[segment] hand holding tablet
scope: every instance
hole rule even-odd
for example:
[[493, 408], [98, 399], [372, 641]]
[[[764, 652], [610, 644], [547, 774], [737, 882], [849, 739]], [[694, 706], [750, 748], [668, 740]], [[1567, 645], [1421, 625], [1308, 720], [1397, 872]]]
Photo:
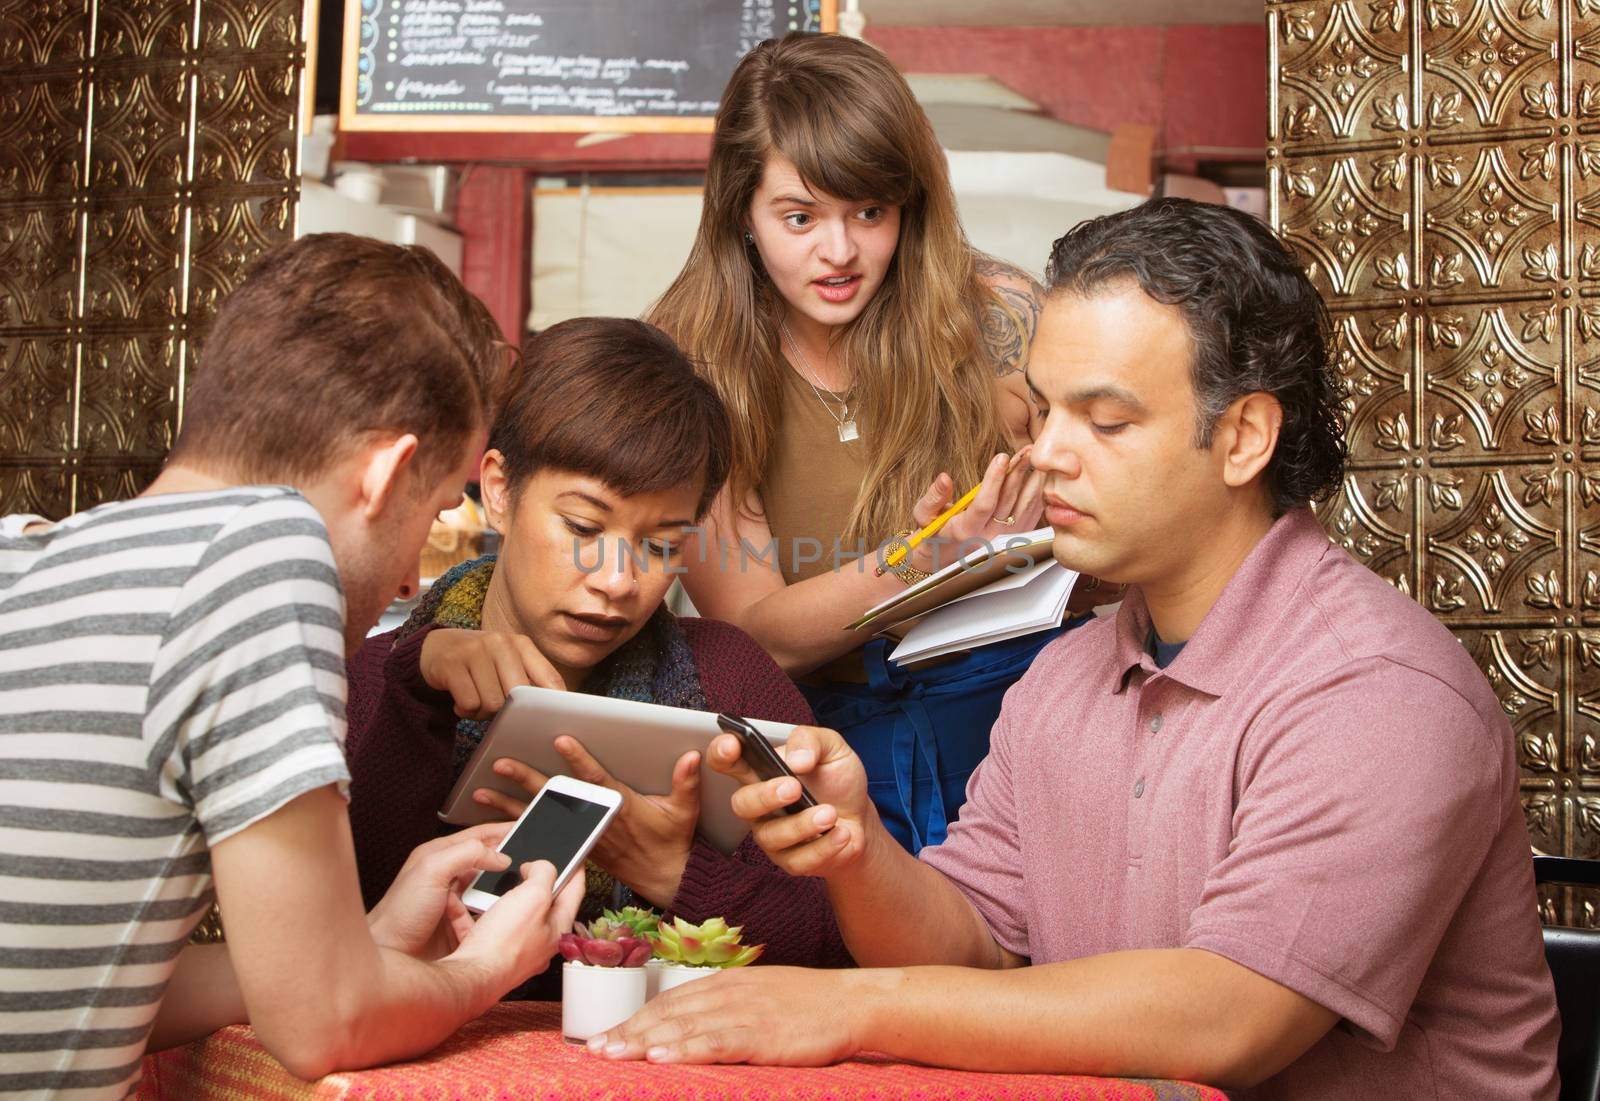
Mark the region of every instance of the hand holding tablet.
[[[729, 801], [738, 784], [704, 764], [704, 749], [720, 731], [715, 716], [706, 712], [530, 687], [514, 688], [446, 800], [440, 816], [451, 824], [468, 825], [505, 817], [529, 797], [523, 781], [537, 785], [537, 776], [567, 775], [625, 785], [641, 795], [663, 797], [652, 801], [658, 808], [673, 803], [686, 815], [690, 794], [696, 795], [698, 831], [723, 852], [732, 852], [748, 832], [748, 825], [734, 815]], [[783, 744], [792, 726], [755, 719], [752, 726], [771, 744]], [[492, 789], [503, 797], [485, 804], [474, 799], [473, 793], [481, 788]], [[555, 743], [565, 733], [577, 742], [576, 752], [563, 753]], [[514, 763], [504, 772], [497, 771], [496, 763], [506, 757]], [[691, 751], [699, 756], [691, 769], [683, 758]], [[586, 772], [585, 759], [592, 760], [601, 773]]]
[[[699, 812], [700, 752], [688, 751], [673, 766], [670, 791], [664, 795], [644, 795], [615, 779], [572, 736], [560, 735], [552, 743], [577, 779], [616, 793], [622, 799], [617, 814], [590, 854], [592, 859], [628, 885], [640, 896], [660, 907], [666, 907], [676, 895], [692, 849]], [[492, 762], [495, 773], [520, 785], [531, 796], [547, 783], [547, 777], [522, 762], [503, 757]], [[473, 799], [513, 819], [520, 816], [526, 803], [489, 788], [473, 790]]]

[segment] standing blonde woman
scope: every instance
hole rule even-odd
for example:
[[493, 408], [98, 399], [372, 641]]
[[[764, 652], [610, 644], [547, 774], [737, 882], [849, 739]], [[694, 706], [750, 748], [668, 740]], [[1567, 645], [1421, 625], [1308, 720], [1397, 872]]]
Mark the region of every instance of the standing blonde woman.
[[754, 636], [801, 685], [821, 723], [843, 732], [867, 766], [874, 801], [888, 829], [912, 852], [941, 840], [962, 801], [967, 777], [985, 753], [1002, 694], [1056, 632], [1040, 633], [909, 672], [887, 661], [887, 645], [842, 627], [938, 563], [936, 547], [918, 547], [904, 572], [881, 571], [879, 548], [897, 534], [926, 523], [969, 486], [985, 483], [977, 500], [945, 528], [946, 547], [972, 539], [999, 540], [1034, 527], [1041, 512], [1039, 479], [1005, 452], [1027, 443], [1031, 408], [1022, 371], [1042, 292], [1028, 275], [975, 252], [962, 233], [942, 151], [906, 83], [883, 54], [863, 42], [834, 36], [796, 34], [763, 43], [740, 61], [718, 109], [698, 235], [685, 267], [649, 315], [697, 360], [724, 400], [733, 422], [733, 473], [686, 559], [685, 588], [701, 613], [735, 623]]

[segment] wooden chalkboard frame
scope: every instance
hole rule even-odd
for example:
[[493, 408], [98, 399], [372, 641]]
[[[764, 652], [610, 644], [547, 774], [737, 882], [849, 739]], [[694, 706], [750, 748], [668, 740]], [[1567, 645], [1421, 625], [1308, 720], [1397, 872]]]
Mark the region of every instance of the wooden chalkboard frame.
[[[339, 130], [347, 132], [428, 133], [628, 133], [693, 134], [710, 133], [713, 129], [713, 116], [638, 117], [563, 115], [500, 116], [479, 114], [444, 114], [424, 111], [413, 115], [394, 113], [358, 113], [356, 103], [362, 8], [360, 0], [346, 0], [341, 59]], [[820, 18], [822, 33], [837, 33], [838, 0], [820, 0]]]

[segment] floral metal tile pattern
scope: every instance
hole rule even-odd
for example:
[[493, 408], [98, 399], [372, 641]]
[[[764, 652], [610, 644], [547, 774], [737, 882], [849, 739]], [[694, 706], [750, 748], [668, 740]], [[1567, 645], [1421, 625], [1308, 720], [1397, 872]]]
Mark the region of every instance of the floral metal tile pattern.
[[[1342, 494], [1322, 510], [1333, 538], [1448, 624], [1484, 669], [1517, 733], [1526, 821], [1537, 850], [1600, 857], [1600, 0], [1270, 0], [1269, 174], [1272, 224], [1303, 252], [1335, 316], [1353, 462]], [[1558, 890], [1545, 896], [1546, 916], [1597, 925], [1596, 897]]]
[[297, 135], [305, 53], [302, 0], [0, 0], [0, 391], [0, 512], [31, 511], [54, 517], [138, 492], [158, 470], [182, 416], [183, 394], [206, 322], [255, 255], [292, 236], [298, 195]]

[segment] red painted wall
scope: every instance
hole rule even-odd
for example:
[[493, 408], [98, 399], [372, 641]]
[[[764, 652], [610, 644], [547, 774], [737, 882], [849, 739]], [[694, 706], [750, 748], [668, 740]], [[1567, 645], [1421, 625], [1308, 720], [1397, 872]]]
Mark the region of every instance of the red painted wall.
[[458, 190], [455, 222], [463, 235], [462, 278], [464, 284], [484, 301], [508, 341], [520, 348], [531, 303], [530, 263], [532, 210], [529, 199], [530, 173], [520, 167], [474, 164], [463, 173]]
[[1038, 103], [1049, 114], [1063, 121], [1109, 131], [1124, 122], [1144, 123], [1157, 126], [1159, 148], [1176, 151], [1196, 147], [1260, 150], [1264, 147], [1267, 43], [1264, 24], [1156, 27], [877, 27], [869, 23], [865, 37], [884, 50], [903, 71], [987, 74]]
[[1245, 148], [1264, 161], [1268, 73], [1265, 23], [1234, 26], [1191, 26], [1167, 28], [1163, 93], [1167, 148], [1174, 151], [1192, 147]]

